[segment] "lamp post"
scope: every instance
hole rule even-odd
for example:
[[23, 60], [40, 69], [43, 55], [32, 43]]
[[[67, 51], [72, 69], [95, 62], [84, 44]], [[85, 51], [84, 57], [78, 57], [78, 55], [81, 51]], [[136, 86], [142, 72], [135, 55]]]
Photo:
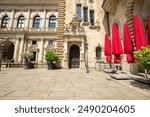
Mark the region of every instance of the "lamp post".
[[1, 61], [2, 63], [1, 59], [2, 61], [3, 51], [2, 53], [4, 46], [2, 43], [0, 46], [0, 72], [1, 70]]
[[86, 51], [86, 73], [89, 73], [88, 64], [88, 43], [85, 43]]

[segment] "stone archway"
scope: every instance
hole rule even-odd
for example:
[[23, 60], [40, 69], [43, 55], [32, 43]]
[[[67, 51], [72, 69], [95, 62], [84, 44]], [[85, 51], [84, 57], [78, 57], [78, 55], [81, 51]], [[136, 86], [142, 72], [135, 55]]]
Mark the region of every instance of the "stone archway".
[[80, 66], [80, 50], [79, 46], [75, 45], [73, 45], [70, 47], [69, 58], [69, 68], [79, 68]]
[[0, 44], [3, 45], [2, 55], [2, 59], [5, 60], [6, 59], [10, 60], [13, 59], [14, 53], [14, 43], [11, 41], [4, 41]]

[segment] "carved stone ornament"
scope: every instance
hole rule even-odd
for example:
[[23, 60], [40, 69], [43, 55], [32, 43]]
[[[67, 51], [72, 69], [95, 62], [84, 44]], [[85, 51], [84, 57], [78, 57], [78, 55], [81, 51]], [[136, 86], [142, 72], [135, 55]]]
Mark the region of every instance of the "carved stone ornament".
[[75, 15], [74, 15], [72, 20], [69, 25], [67, 23], [64, 30], [64, 31], [67, 36], [68, 34], [71, 35], [84, 35], [85, 30], [84, 30], [83, 26], [82, 26], [80, 21], [79, 21]]
[[30, 51], [39, 51], [38, 46], [36, 45], [32, 45], [27, 49]]

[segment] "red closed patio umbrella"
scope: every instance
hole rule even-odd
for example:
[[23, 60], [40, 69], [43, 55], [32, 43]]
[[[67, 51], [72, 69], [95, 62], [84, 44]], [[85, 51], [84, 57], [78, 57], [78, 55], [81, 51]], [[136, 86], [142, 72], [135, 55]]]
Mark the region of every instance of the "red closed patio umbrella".
[[111, 46], [108, 34], [105, 34], [105, 38], [104, 51], [104, 55], [106, 56], [106, 60], [109, 64], [110, 63], [112, 59], [111, 58]]
[[107, 55], [106, 57], [106, 61], [109, 63], [111, 63], [112, 59], [111, 55]]
[[118, 29], [116, 24], [113, 24], [112, 27], [112, 54], [114, 54], [114, 62], [117, 63], [121, 63], [121, 59], [120, 55], [123, 54], [123, 50], [119, 35]]
[[133, 63], [134, 61], [133, 49], [132, 40], [129, 29], [128, 24], [124, 24], [124, 53], [127, 54], [126, 59], [128, 63]]
[[134, 55], [132, 54], [127, 54], [126, 59], [128, 63], [134, 63], [135, 61]]
[[148, 37], [150, 43], [150, 16], [148, 16]]
[[138, 16], [134, 16], [133, 22], [134, 32], [134, 36], [135, 40], [136, 50], [139, 50], [143, 45], [143, 47], [147, 47], [148, 45], [147, 38], [146, 40], [146, 35], [144, 31], [144, 29], [140, 20]]

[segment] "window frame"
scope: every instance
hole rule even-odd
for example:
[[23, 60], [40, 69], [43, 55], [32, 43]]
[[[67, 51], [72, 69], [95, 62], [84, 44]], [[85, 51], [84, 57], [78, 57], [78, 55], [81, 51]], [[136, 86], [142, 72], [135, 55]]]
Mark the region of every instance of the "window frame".
[[[83, 22], [88, 22], [88, 7], [83, 7]], [[86, 9], [87, 10], [85, 10], [85, 9]], [[86, 14], [85, 12], [86, 11]]]
[[95, 25], [95, 21], [94, 10], [90, 10], [89, 12], [90, 16], [90, 22], [91, 26], [94, 26]]
[[57, 16], [53, 15], [49, 17], [49, 26], [47, 26], [51, 29], [56, 29], [56, 17]]
[[[82, 4], [76, 4], [76, 10], [77, 18], [78, 20], [82, 20]], [[77, 6], [80, 6], [80, 10], [78, 10], [79, 7]]]
[[48, 39], [48, 45], [51, 45], [49, 46], [54, 45], [54, 40], [50, 39], [49, 41]]
[[32, 40], [32, 45], [37, 45], [37, 40]]
[[10, 19], [9, 16], [8, 17], [7, 15], [2, 18], [1, 28], [8, 28]]
[[17, 24], [17, 28], [24, 28], [25, 24], [25, 17], [23, 16], [19, 16], [18, 19]]
[[33, 28], [38, 29], [40, 28], [41, 19], [39, 15], [38, 15], [34, 17], [33, 22]]
[[33, 59], [32, 57], [31, 61], [36, 62], [36, 61], [37, 55], [36, 57], [37, 53], [36, 51], [32, 51], [33, 55]]

